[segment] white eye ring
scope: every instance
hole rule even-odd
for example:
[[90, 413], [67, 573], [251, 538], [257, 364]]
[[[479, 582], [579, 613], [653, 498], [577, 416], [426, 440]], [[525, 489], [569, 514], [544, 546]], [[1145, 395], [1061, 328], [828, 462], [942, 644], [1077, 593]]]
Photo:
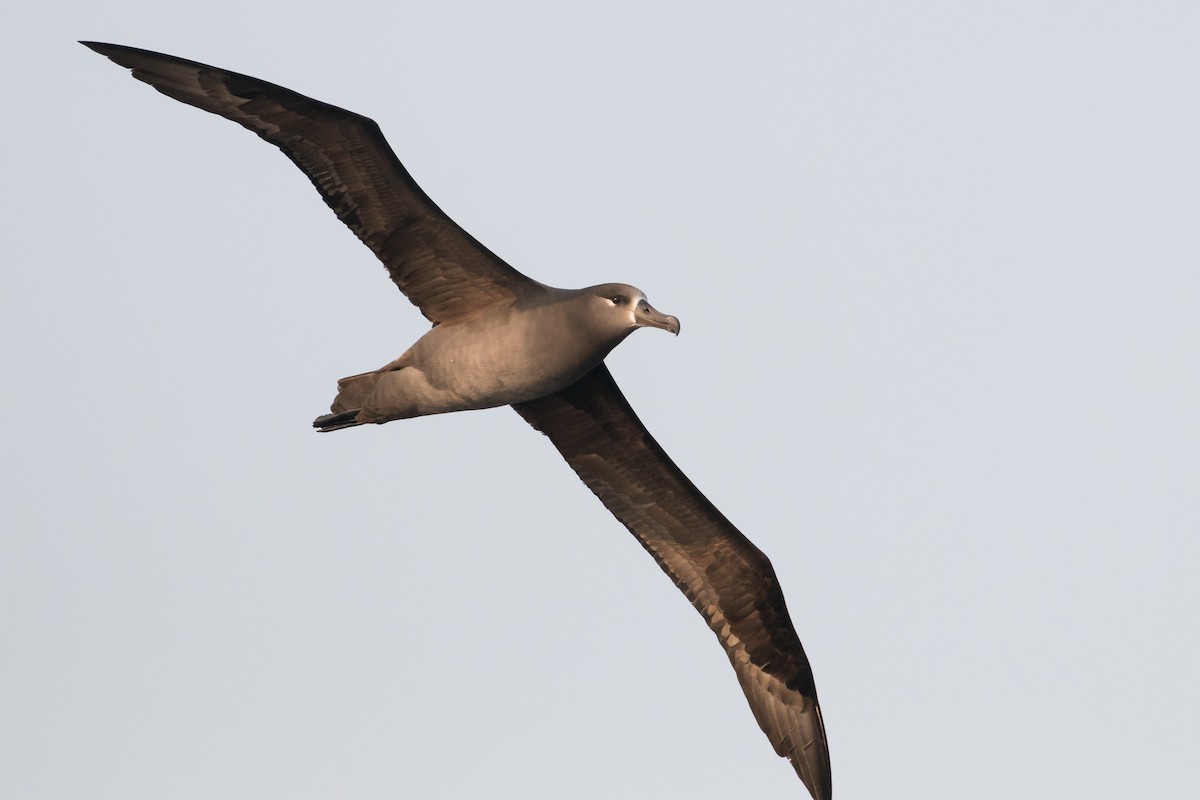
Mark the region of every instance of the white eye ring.
[[609, 298], [611, 302], [615, 305], [624, 305], [627, 299], [620, 295], [615, 295]]

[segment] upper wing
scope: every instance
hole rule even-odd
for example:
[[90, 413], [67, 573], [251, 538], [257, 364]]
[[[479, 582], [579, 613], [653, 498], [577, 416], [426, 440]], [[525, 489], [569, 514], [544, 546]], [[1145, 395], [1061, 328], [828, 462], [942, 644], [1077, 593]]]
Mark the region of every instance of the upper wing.
[[466, 319], [493, 303], [512, 298], [525, 286], [537, 285], [489, 251], [442, 212], [418, 186], [394, 154], [374, 121], [264, 81], [191, 61], [139, 49], [102, 43], [82, 42], [91, 49], [132, 70], [133, 76], [175, 99], [235, 121], [281, 149], [306, 174], [335, 213], [379, 257], [402, 292], [434, 323]]
[[754, 714], [778, 754], [788, 758], [815, 799], [826, 800], [831, 797], [831, 776], [826, 738], [810, 665], [789, 617], [780, 586], [768, 559], [702, 495], [645, 430], [603, 363], [578, 382], [554, 395], [513, 406], [525, 420], [548, 436], [584, 482], [643, 545], [707, 621], [726, 650]]

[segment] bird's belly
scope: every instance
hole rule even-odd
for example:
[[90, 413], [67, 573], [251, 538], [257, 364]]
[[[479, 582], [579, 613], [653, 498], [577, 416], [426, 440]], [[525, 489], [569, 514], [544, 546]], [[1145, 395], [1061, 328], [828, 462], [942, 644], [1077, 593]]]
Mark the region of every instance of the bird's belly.
[[[462, 410], [492, 407], [528, 401], [551, 394], [573, 383], [602, 361], [604, 352], [572, 352], [567, 357], [544, 347], [533, 346], [525, 339], [490, 340], [480, 336], [446, 336], [427, 343], [423, 339], [414, 350], [413, 366], [419, 369], [437, 403], [448, 407], [443, 410]], [[436, 346], [421, 348], [422, 343]], [[436, 327], [427, 338], [437, 332]]]

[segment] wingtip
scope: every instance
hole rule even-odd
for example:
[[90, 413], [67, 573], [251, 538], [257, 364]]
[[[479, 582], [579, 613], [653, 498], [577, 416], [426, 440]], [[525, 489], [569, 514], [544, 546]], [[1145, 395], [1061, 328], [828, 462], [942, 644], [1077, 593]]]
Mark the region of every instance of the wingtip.
[[815, 800], [832, 800], [832, 772], [829, 751], [820, 706], [813, 698], [813, 709], [816, 713], [819, 734], [804, 747], [790, 755], [789, 759], [804, 784]]
[[78, 40], [80, 44], [105, 57], [115, 61], [122, 52], [127, 52], [134, 49], [123, 46], [101, 42], [86, 40]]
[[814, 749], [802, 751], [788, 757], [793, 767], [812, 796], [814, 800], [832, 800], [832, 781], [828, 750], [823, 741], [814, 743]]
[[99, 54], [123, 66], [131, 66], [124, 63], [122, 59], [127, 59], [142, 56], [142, 57], [165, 58], [162, 54], [139, 48], [123, 45], [87, 40], [79, 40], [79, 43]]

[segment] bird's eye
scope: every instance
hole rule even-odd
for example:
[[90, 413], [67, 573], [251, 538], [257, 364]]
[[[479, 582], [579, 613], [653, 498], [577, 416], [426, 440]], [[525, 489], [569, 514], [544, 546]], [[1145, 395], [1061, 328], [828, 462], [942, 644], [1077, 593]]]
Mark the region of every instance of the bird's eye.
[[622, 305], [626, 302], [626, 298], [620, 295], [614, 295], [609, 299], [616, 305]]

